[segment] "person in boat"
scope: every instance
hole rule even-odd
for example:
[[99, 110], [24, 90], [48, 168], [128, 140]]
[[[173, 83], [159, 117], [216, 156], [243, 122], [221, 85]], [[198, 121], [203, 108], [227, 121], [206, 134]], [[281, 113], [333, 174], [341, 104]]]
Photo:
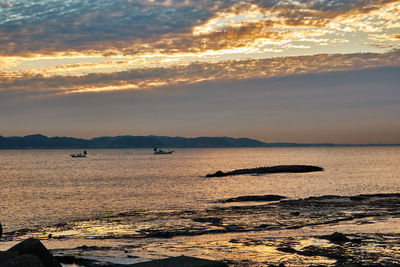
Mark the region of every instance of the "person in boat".
[[154, 147], [153, 151], [156, 152], [157, 151], [157, 147]]
[[86, 155], [87, 155], [87, 151], [85, 149], [83, 154]]

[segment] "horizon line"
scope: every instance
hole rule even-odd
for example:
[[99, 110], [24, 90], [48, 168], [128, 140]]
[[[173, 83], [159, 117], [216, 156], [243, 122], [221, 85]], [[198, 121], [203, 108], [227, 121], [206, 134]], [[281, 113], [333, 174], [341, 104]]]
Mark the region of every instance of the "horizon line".
[[146, 135], [134, 135], [128, 134], [111, 136], [111, 135], [98, 136], [89, 138], [76, 137], [66, 136], [49, 136], [39, 133], [35, 134], [29, 134], [21, 136], [4, 136], [0, 134], [0, 138], [23, 138], [33, 136], [42, 136], [48, 138], [71, 138], [89, 141], [98, 138], [102, 138], [106, 137], [110, 138], [121, 137], [156, 137], [179, 138], [191, 139], [202, 138], [219, 138], [242, 139], [248, 139], [252, 140], [269, 145], [283, 145], [314, 146], [312, 145], [319, 146], [400, 146], [400, 143], [384, 143], [380, 142], [366, 143], [346, 143], [324, 142], [304, 142], [282, 141], [275, 141], [271, 142], [261, 141], [255, 138], [243, 137], [218, 136], [205, 136], [189, 137], [179, 136], [157, 135], [152, 134]]

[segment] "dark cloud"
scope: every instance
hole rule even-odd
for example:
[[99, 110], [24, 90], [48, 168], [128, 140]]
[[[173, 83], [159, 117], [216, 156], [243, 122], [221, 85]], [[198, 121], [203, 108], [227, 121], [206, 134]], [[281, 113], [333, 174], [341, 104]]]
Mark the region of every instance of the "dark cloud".
[[[193, 27], [201, 25], [220, 14], [232, 12], [238, 13], [257, 6], [265, 12], [272, 12], [284, 21], [288, 25], [294, 26], [301, 25], [317, 27], [324, 27], [331, 19], [340, 15], [358, 13], [367, 13], [391, 2], [398, 2], [398, 0], [376, 0], [338, 1], [326, 0], [279, 1], [275, 0], [269, 1], [252, 0], [246, 1], [211, 0], [191, 1], [176, 0], [172, 1], [143, 1], [121, 0], [110, 1], [102, 0], [32, 1], [13, 1], [3, 2], [0, 11], [0, 54], [9, 55], [37, 53], [49, 54], [59, 51], [71, 51], [80, 50], [101, 52], [108, 49], [126, 50], [123, 52], [134, 54], [149, 49], [172, 49], [180, 51], [201, 50], [204, 43], [213, 41], [215, 37], [225, 38], [229, 41], [244, 37], [242, 42], [246, 42], [246, 32], [260, 36], [264, 34], [267, 39], [271, 33], [265, 29], [275, 26], [271, 21], [260, 21], [260, 25], [243, 25], [240, 29], [228, 27], [219, 32], [213, 33], [209, 36], [193, 37], [191, 33]], [[175, 46], [166, 46], [171, 39]]]
[[167, 33], [178, 33], [187, 32], [193, 26], [208, 19], [213, 15], [209, 11], [190, 6], [166, 6], [161, 3], [151, 5], [141, 1], [127, 1], [121, 0], [107, 1], [90, 0], [92, 1], [43, 1], [26, 4], [22, 2], [0, 13], [0, 40], [2, 44], [0, 48], [0, 54], [18, 54], [38, 51], [45, 53], [60, 50], [72, 50], [77, 49], [88, 50], [100, 48], [95, 44], [105, 42], [117, 42], [122, 41], [143, 39]]

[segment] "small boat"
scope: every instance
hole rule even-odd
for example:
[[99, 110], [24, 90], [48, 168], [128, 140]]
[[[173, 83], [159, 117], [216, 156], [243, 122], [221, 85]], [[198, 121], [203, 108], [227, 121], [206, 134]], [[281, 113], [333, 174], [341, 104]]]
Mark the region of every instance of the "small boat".
[[165, 154], [171, 154], [175, 151], [164, 151], [160, 149], [156, 151], [154, 151], [155, 156], [156, 155]]
[[74, 158], [79, 158], [86, 157], [86, 154], [79, 153], [76, 153], [69, 155]]
[[86, 157], [87, 153], [87, 152], [85, 149], [83, 153], [74, 153], [70, 155], [71, 157], [75, 158], [79, 158]]

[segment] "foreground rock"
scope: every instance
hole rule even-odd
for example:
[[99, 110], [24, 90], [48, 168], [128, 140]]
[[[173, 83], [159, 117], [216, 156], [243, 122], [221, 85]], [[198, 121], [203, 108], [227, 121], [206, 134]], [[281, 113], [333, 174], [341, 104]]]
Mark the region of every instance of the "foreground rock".
[[[0, 251], [0, 267], [63, 267], [38, 239], [30, 238], [23, 241], [6, 251]], [[80, 258], [73, 256], [58, 256], [57, 258], [60, 262], [77, 266], [96, 267], [141, 267], [139, 266], [148, 267], [156, 266], [181, 267], [226, 267], [227, 265], [223, 262], [186, 256], [172, 257], [164, 259], [141, 263], [133, 264], [117, 264], [101, 262], [95, 260]]]
[[166, 259], [156, 260], [148, 262], [133, 264], [132, 267], [154, 267], [158, 266], [173, 267], [227, 267], [228, 265], [222, 262], [203, 259], [199, 258], [183, 256], [178, 256], [180, 257], [171, 257]]
[[58, 256], [57, 259], [59, 259], [62, 263], [66, 264], [89, 267], [154, 267], [158, 266], [171, 267], [225, 267], [229, 266], [223, 262], [185, 256], [171, 257], [164, 259], [150, 261], [146, 262], [130, 264], [116, 264], [88, 259], [80, 258], [72, 256]]
[[207, 174], [206, 177], [221, 177], [234, 175], [255, 174], [281, 173], [301, 173], [310, 172], [323, 171], [323, 168], [318, 166], [306, 165], [277, 165], [279, 166], [266, 167], [262, 167], [246, 169], [240, 169], [232, 171], [227, 172], [217, 171], [216, 173], [212, 174]]
[[19, 243], [5, 252], [0, 252], [0, 267], [61, 267], [61, 264], [57, 262], [53, 256], [39, 240], [33, 238], [29, 238]]

